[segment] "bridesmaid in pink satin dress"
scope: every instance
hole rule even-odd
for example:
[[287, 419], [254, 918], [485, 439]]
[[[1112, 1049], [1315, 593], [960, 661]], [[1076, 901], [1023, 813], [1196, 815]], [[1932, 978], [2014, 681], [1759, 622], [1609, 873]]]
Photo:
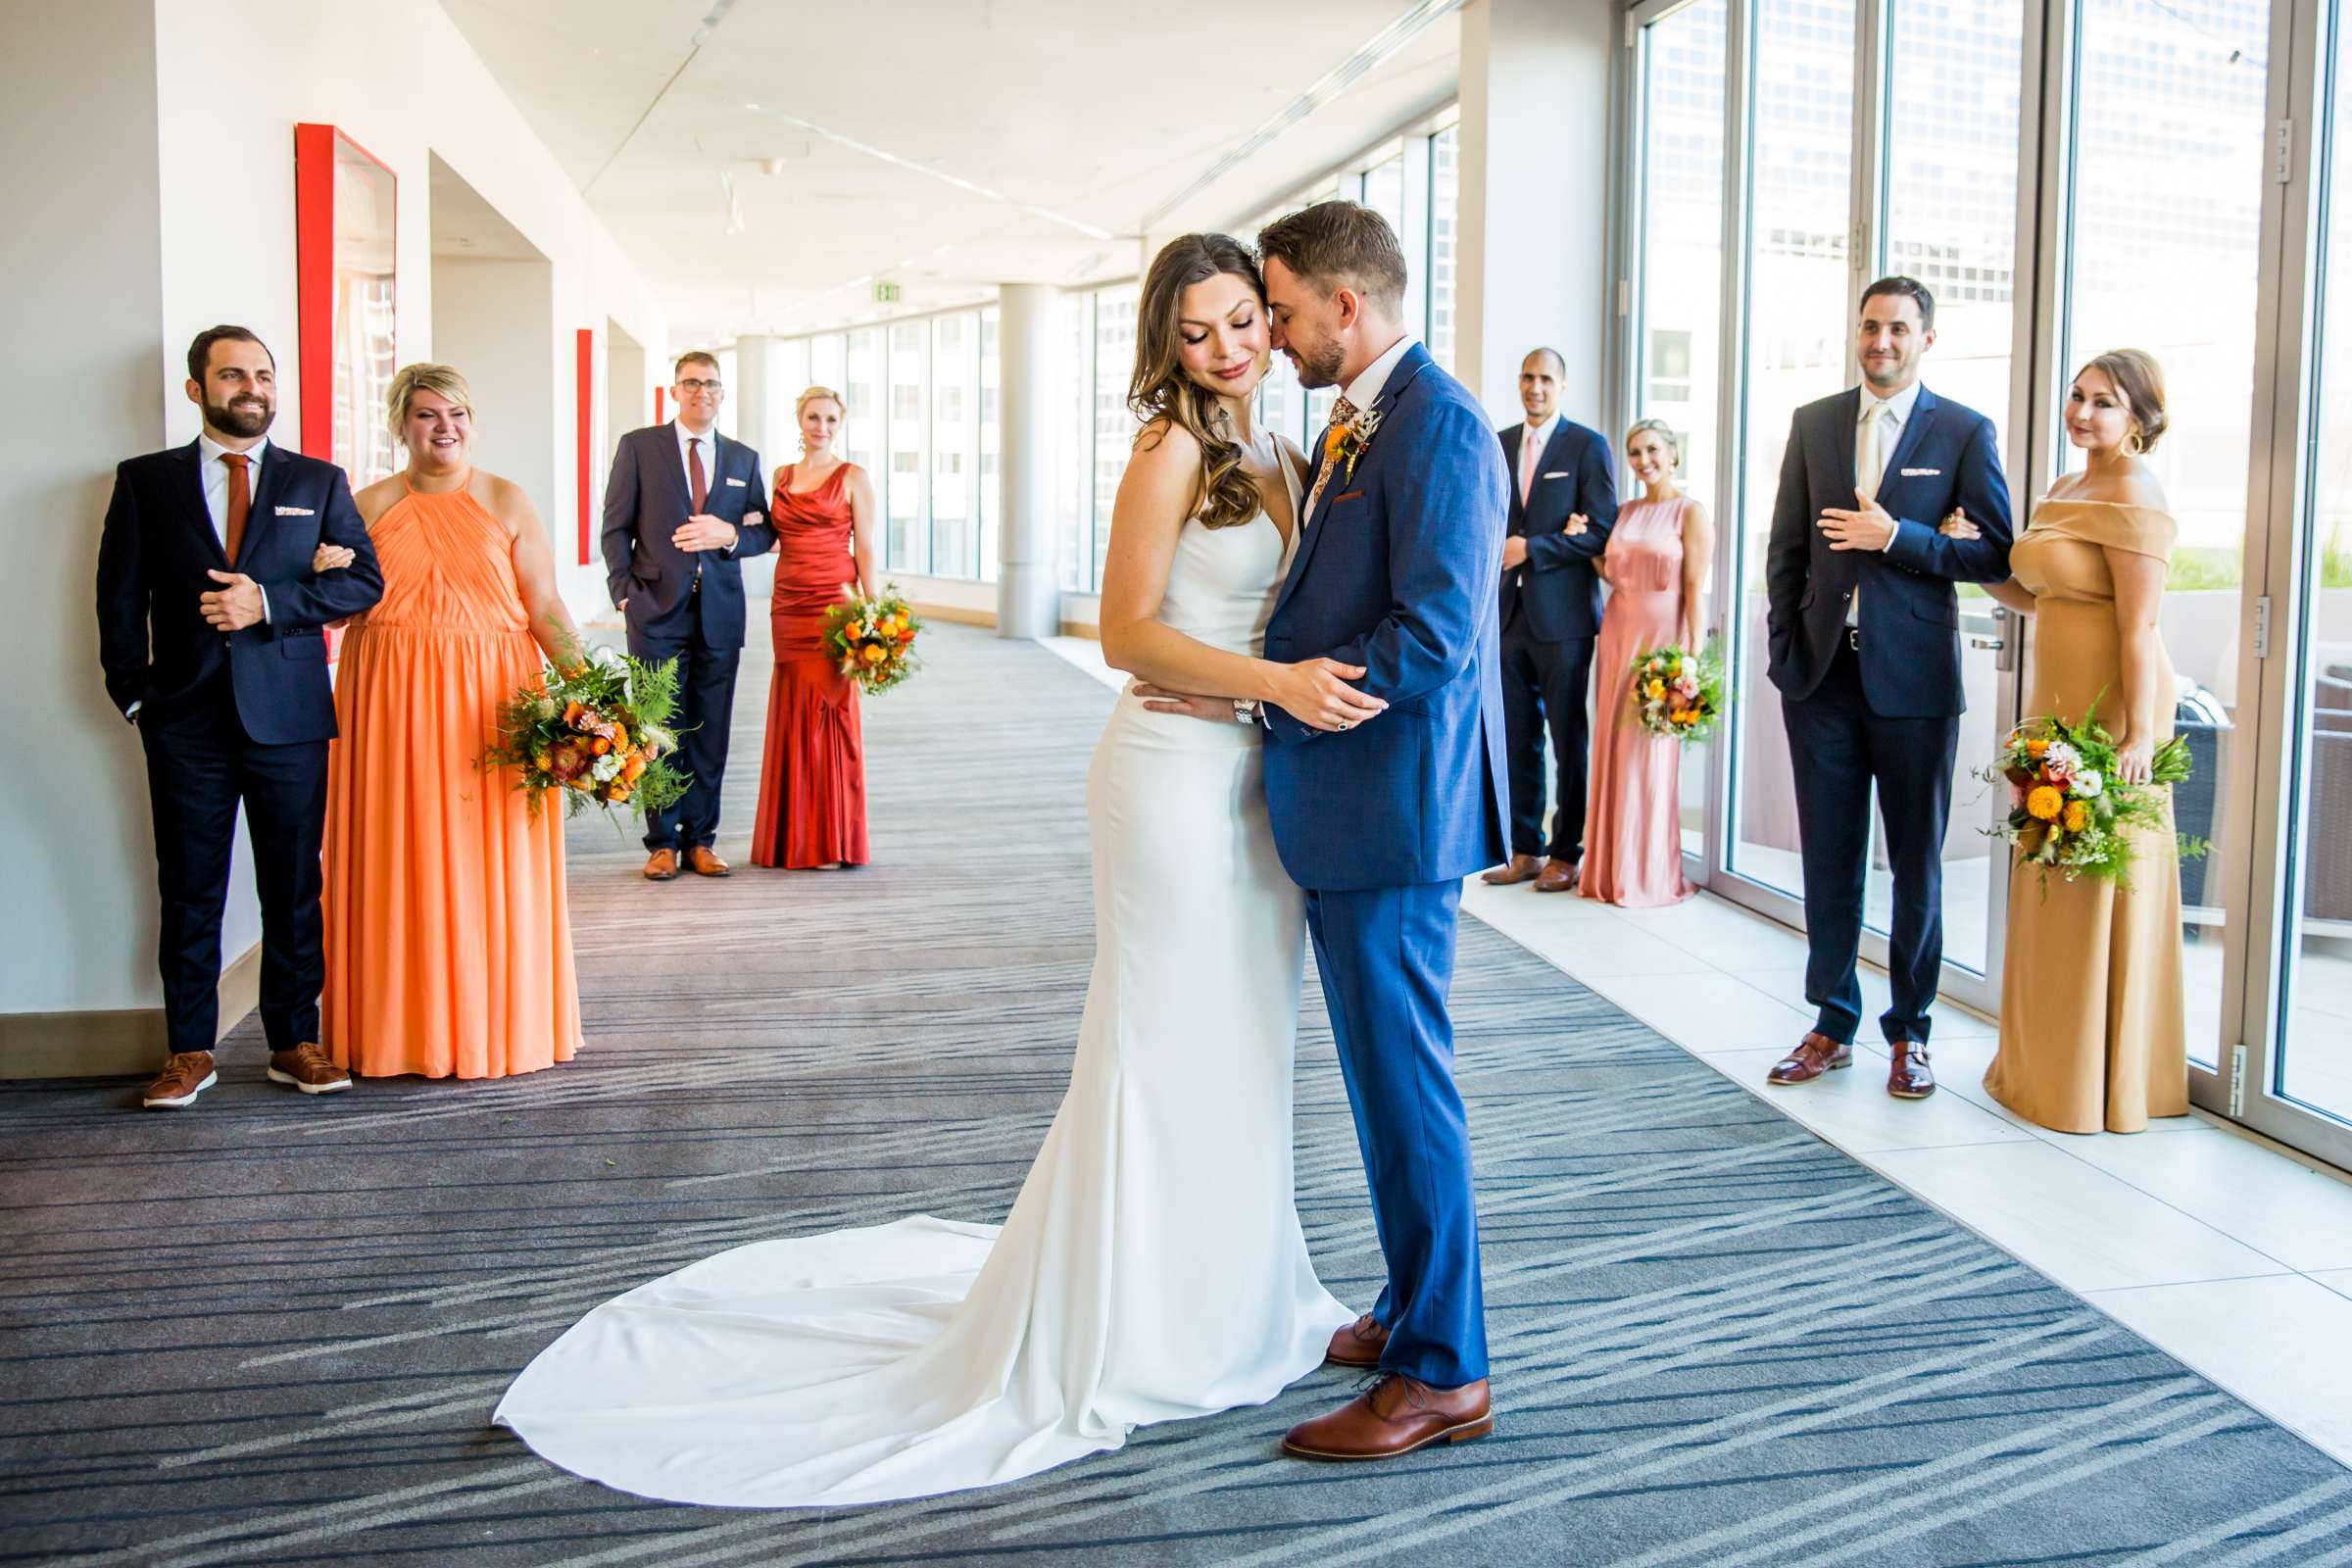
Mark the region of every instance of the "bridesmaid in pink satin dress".
[[1631, 668], [1639, 654], [1675, 643], [1693, 652], [1700, 646], [1706, 588], [1715, 540], [1705, 509], [1679, 491], [1673, 479], [1680, 460], [1679, 441], [1664, 421], [1644, 419], [1628, 434], [1628, 459], [1644, 495], [1620, 511], [1598, 568], [1610, 587], [1594, 655], [1596, 699], [1588, 802], [1586, 855], [1577, 891], [1586, 898], [1633, 908], [1679, 903], [1693, 891], [1682, 874], [1679, 769], [1681, 743], [1642, 731], [1633, 710]]

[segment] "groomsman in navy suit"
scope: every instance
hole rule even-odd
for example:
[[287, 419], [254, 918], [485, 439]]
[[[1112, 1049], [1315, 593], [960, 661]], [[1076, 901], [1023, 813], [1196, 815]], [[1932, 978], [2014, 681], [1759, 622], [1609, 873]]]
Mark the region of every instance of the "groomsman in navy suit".
[[[1869, 807], [1875, 783], [1893, 875], [1889, 968], [1892, 1004], [1879, 1020], [1890, 1054], [1889, 1094], [1920, 1100], [1936, 1088], [1927, 1047], [1941, 959], [1941, 872], [1963, 692], [1955, 582], [1995, 582], [2007, 578], [2012, 514], [1991, 420], [1920, 385], [1920, 362], [1935, 343], [1935, 300], [1919, 281], [1897, 275], [1873, 283], [1863, 297], [1856, 343], [1863, 384], [1796, 411], [1785, 457], [1767, 555], [1769, 675], [1782, 694], [1796, 797], [1809, 954], [1805, 998], [1817, 1010], [1816, 1026], [1767, 1076], [1772, 1085], [1803, 1084], [1849, 1063], [1861, 1006], [1856, 970], [1870, 855]], [[1937, 530], [1956, 508], [1980, 525], [1980, 537], [1961, 541]]]
[[677, 417], [669, 423], [639, 429], [621, 438], [609, 481], [601, 539], [612, 600], [624, 614], [630, 654], [650, 662], [678, 660], [680, 763], [690, 776], [689, 788], [674, 806], [647, 815], [647, 878], [662, 882], [678, 875], [680, 859], [702, 876], [727, 876], [732, 869], [714, 851], [736, 679], [747, 627], [740, 560], [771, 551], [777, 536], [765, 519], [765, 483], [759, 452], [718, 433], [714, 425], [724, 391], [714, 357], [698, 351], [681, 356], [674, 369]]
[[[162, 907], [160, 951], [169, 1058], [141, 1100], [146, 1108], [185, 1109], [214, 1082], [222, 919], [239, 807], [248, 823], [263, 923], [259, 1007], [270, 1054], [267, 1077], [312, 1095], [348, 1089], [351, 1080], [317, 1045], [323, 967], [320, 857], [326, 795], [328, 743], [336, 731], [322, 628], [371, 608], [382, 594], [382, 576], [342, 468], [269, 442], [275, 405], [274, 359], [249, 329], [225, 324], [201, 333], [190, 346], [185, 395], [203, 411], [197, 441], [121, 464], [98, 550], [97, 600], [101, 657], [109, 698], [140, 734], [148, 768]], [[346, 566], [318, 573], [313, 558], [322, 544], [351, 552]]]
[[[1604, 549], [1618, 510], [1611, 444], [1595, 431], [1563, 418], [1556, 409], [1565, 361], [1555, 350], [1540, 348], [1526, 356], [1518, 384], [1527, 419], [1498, 433], [1506, 466], [1513, 477], [1500, 581], [1501, 677], [1510, 772], [1511, 858], [1483, 876], [1492, 885], [1535, 881], [1537, 892], [1564, 892], [1575, 886], [1582, 856], [1589, 756], [1588, 692], [1603, 599], [1594, 563]], [[1547, 727], [1557, 768], [1548, 841], [1544, 834], [1545, 783], [1544, 758]]]

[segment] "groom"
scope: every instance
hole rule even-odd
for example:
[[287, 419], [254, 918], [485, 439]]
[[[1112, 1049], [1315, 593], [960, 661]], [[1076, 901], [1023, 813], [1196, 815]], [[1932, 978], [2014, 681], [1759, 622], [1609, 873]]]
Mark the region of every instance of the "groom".
[[1279, 220], [1260, 234], [1273, 346], [1288, 353], [1305, 387], [1342, 387], [1301, 520], [1302, 534], [1265, 634], [1265, 657], [1284, 662], [1320, 656], [1367, 669], [1361, 687], [1389, 708], [1359, 729], [1265, 709], [1264, 781], [1273, 829], [1285, 869], [1303, 888], [1313, 943], [1390, 1278], [1371, 1312], [1335, 1336], [1330, 1359], [1385, 1374], [1347, 1407], [1293, 1428], [1283, 1446], [1300, 1457], [1369, 1460], [1492, 1432], [1472, 1161], [1447, 1012], [1462, 878], [1504, 858], [1507, 811], [1494, 585], [1501, 569], [1509, 483], [1483, 410], [1398, 324], [1407, 273], [1396, 236], [1374, 210], [1331, 201]]

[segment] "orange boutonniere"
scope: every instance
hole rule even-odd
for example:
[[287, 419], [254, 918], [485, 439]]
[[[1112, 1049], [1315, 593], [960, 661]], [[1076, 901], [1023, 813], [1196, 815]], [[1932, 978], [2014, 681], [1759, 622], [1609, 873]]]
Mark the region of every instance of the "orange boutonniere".
[[1334, 424], [1327, 432], [1324, 449], [1325, 463], [1344, 465], [1343, 481], [1352, 480], [1354, 466], [1376, 432], [1382, 419], [1381, 410], [1374, 408], [1357, 412], [1346, 424]]

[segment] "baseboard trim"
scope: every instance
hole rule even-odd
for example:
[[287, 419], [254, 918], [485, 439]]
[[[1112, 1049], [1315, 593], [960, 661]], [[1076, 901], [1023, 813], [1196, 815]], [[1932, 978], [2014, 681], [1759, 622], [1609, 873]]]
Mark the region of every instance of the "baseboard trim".
[[993, 629], [998, 624], [995, 611], [929, 603], [917, 600], [910, 602], [910, 607], [919, 614], [931, 619], [963, 625]]
[[[0, 1014], [0, 1079], [148, 1076], [158, 1069], [165, 1055], [167, 1036], [163, 1009], [155, 1008]], [[258, 943], [224, 967], [219, 990], [220, 1037], [239, 1025], [257, 1006], [262, 953]]]

